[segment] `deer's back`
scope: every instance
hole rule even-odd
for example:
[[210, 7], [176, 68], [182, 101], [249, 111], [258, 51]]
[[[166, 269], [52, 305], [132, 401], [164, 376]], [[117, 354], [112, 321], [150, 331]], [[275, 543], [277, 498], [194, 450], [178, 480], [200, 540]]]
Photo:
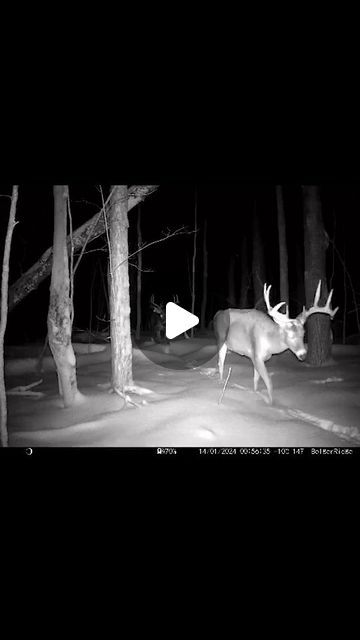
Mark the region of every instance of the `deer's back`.
[[255, 342], [267, 340], [267, 336], [271, 334], [274, 330], [274, 324], [271, 318], [261, 311], [254, 309], [228, 309], [223, 311], [219, 311], [214, 317], [214, 328], [219, 349], [225, 341], [229, 350], [250, 357], [253, 355]]

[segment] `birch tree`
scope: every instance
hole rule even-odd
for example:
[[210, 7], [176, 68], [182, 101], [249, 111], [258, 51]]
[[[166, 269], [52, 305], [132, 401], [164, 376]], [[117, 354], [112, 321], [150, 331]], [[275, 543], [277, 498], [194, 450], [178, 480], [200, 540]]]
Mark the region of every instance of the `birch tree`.
[[15, 219], [18, 195], [18, 185], [14, 185], [12, 192], [10, 211], [7, 232], [5, 240], [3, 259], [1, 285], [1, 308], [0, 331], [0, 406], [0, 441], [2, 447], [8, 447], [7, 416], [7, 405], [4, 370], [4, 338], [7, 324], [8, 306], [8, 287], [9, 267], [10, 255], [12, 236], [14, 228], [17, 223]]
[[71, 341], [72, 325], [72, 302], [70, 298], [70, 287], [67, 242], [67, 207], [69, 194], [67, 185], [55, 185], [53, 189], [54, 197], [54, 225], [53, 258], [50, 291], [50, 298], [47, 323], [49, 344], [56, 366], [59, 388], [59, 392], [63, 399], [64, 407], [71, 406], [82, 397], [77, 388], [76, 367], [76, 360]]
[[112, 389], [125, 398], [125, 392], [128, 388], [133, 386], [132, 365], [132, 348], [130, 320], [129, 270], [128, 265], [128, 194], [126, 185], [113, 186], [110, 207], [110, 249], [109, 253], [110, 265], [110, 326], [112, 361]]

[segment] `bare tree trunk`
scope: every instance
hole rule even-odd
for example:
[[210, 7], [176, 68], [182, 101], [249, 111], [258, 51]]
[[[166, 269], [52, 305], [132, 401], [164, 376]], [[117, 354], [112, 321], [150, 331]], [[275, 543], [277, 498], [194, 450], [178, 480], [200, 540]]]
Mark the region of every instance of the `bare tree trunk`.
[[108, 318], [110, 318], [109, 297], [109, 293], [108, 270], [108, 259], [107, 259], [105, 269], [102, 261], [102, 263], [100, 267], [102, 286], [103, 285], [105, 311], [103, 313], [103, 317]]
[[76, 366], [76, 359], [71, 342], [72, 326], [72, 315], [71, 302], [69, 294], [70, 287], [67, 245], [67, 211], [68, 189], [67, 185], [55, 185], [53, 189], [54, 195], [54, 227], [53, 260], [50, 290], [50, 298], [47, 323], [48, 327], [49, 344], [56, 366], [60, 394], [66, 407], [72, 406], [81, 396], [77, 389]]
[[343, 275], [344, 297], [344, 301], [343, 318], [342, 339], [342, 344], [345, 345], [346, 343], [346, 324], [347, 302], [346, 276], [345, 263], [345, 249], [346, 245], [345, 238], [344, 239], [343, 264]]
[[[325, 304], [328, 294], [326, 278], [326, 251], [328, 244], [322, 219], [320, 195], [318, 186], [307, 185], [302, 187], [304, 204], [304, 234], [305, 256], [305, 289], [306, 303], [308, 307], [312, 304], [318, 281], [322, 281], [320, 305]], [[331, 356], [330, 321], [329, 316], [325, 314], [315, 314], [310, 316], [306, 326], [308, 339], [308, 349], [306, 361], [311, 365], [320, 366]]]
[[141, 302], [142, 280], [142, 252], [140, 249], [142, 244], [141, 225], [141, 207], [140, 203], [138, 207], [137, 228], [138, 251], [137, 258], [137, 304], [136, 327], [136, 339], [139, 340], [140, 339], [141, 325]]
[[256, 210], [256, 202], [254, 203], [253, 226], [253, 251], [252, 270], [254, 294], [254, 307], [261, 310], [266, 310], [264, 299], [263, 288], [265, 281], [265, 267], [263, 247], [259, 229], [259, 222]]
[[[38, 287], [42, 281], [50, 275], [52, 264], [52, 247], [49, 247], [43, 254], [39, 260], [33, 265], [14, 283], [9, 287], [9, 312], [24, 298]], [[85, 223], [73, 232], [73, 239], [74, 251], [79, 251], [85, 244], [94, 240], [105, 232], [105, 227], [103, 209]], [[156, 185], [134, 185], [128, 191], [128, 211], [135, 207], [159, 187]], [[108, 218], [109, 212], [109, 206], [106, 201], [105, 206], [106, 215]], [[67, 241], [70, 248], [70, 236]]]
[[[196, 264], [196, 257], [197, 249], [196, 245], [197, 235], [197, 191], [195, 187], [195, 198], [194, 221], [194, 225], [195, 229], [194, 236], [193, 250], [192, 269], [192, 302], [191, 309], [192, 309], [191, 313], [194, 314], [195, 304], [195, 286]], [[194, 335], [194, 328], [191, 328], [191, 339]]]
[[111, 282], [110, 301], [112, 368], [112, 387], [116, 391], [124, 395], [127, 386], [133, 385], [132, 370], [132, 348], [130, 322], [129, 270], [128, 265], [128, 191], [126, 185], [116, 185], [113, 190], [111, 201], [110, 224], [110, 278]]
[[241, 272], [240, 293], [239, 308], [247, 308], [248, 304], [249, 273], [248, 263], [247, 248], [247, 239], [245, 235], [242, 236], [241, 251]]
[[204, 221], [203, 242], [203, 289], [202, 294], [201, 315], [200, 322], [201, 330], [205, 330], [206, 326], [206, 317], [207, 295], [207, 291], [208, 263], [207, 240], [207, 221], [206, 217]]
[[299, 242], [295, 242], [294, 252], [295, 254], [296, 290], [296, 297], [297, 305], [295, 311], [295, 315], [298, 315], [301, 311], [304, 305], [305, 298], [304, 277], [304, 253], [302, 247]]
[[235, 254], [232, 254], [229, 259], [228, 270], [228, 293], [227, 300], [231, 308], [232, 307], [236, 307], [235, 280], [235, 268], [236, 258]]
[[8, 305], [8, 287], [9, 267], [10, 255], [12, 236], [14, 228], [17, 223], [15, 219], [18, 195], [18, 185], [13, 185], [10, 210], [7, 232], [5, 240], [3, 259], [3, 265], [1, 283], [1, 308], [0, 331], [0, 403], [1, 407], [0, 416], [0, 441], [1, 447], [8, 447], [7, 417], [7, 405], [5, 381], [4, 368], [4, 339], [7, 325]]
[[[288, 260], [286, 236], [286, 226], [284, 208], [282, 187], [278, 184], [276, 187], [277, 209], [278, 225], [279, 247], [280, 286], [280, 300], [285, 302], [288, 307], [289, 304], [288, 272]], [[285, 314], [286, 312], [286, 308], [284, 305], [282, 309]]]

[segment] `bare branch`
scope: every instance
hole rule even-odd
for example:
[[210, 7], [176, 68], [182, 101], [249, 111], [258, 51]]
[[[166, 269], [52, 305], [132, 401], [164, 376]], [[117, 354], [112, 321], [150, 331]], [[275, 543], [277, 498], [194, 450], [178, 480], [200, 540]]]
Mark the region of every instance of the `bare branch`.
[[[13, 283], [9, 289], [9, 312], [25, 297], [32, 291], [36, 289], [43, 280], [49, 276], [51, 272], [53, 247], [51, 245], [42, 255], [38, 261], [34, 264]], [[73, 232], [74, 252], [78, 251], [83, 248], [83, 245], [93, 241], [100, 236], [104, 234], [105, 230], [104, 221], [101, 215], [102, 210]], [[159, 185], [133, 185], [128, 190], [128, 211], [134, 208], [148, 196], [154, 193], [157, 189]], [[106, 214], [108, 214], [108, 208], [106, 205]], [[80, 256], [81, 259], [83, 251]]]
[[176, 231], [166, 233], [162, 238], [158, 239], [143, 245], [138, 249], [129, 255], [128, 258], [115, 267], [115, 270], [119, 268], [125, 261], [137, 254], [141, 251], [153, 245], [169, 239], [170, 238], [177, 235], [181, 235], [195, 233], [192, 231], [181, 231], [187, 227], [183, 226], [175, 230]]

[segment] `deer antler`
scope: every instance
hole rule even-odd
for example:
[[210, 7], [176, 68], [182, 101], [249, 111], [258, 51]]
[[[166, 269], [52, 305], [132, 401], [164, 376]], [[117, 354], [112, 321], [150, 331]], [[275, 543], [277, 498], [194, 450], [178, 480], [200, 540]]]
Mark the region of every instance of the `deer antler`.
[[150, 305], [156, 313], [160, 314], [163, 313], [163, 309], [161, 305], [156, 304], [154, 301], [154, 294], [152, 294], [150, 300]]
[[323, 307], [319, 307], [318, 304], [320, 296], [321, 286], [321, 280], [319, 280], [314, 299], [314, 304], [307, 311], [304, 306], [302, 313], [296, 318], [303, 324], [305, 323], [308, 317], [314, 313], [321, 313], [328, 314], [332, 319], [338, 310], [340, 307], [336, 307], [333, 311], [330, 306], [333, 293], [333, 289], [331, 290], [326, 303]]
[[275, 307], [271, 307], [269, 297], [272, 284], [267, 287], [266, 282], [264, 285], [264, 297], [269, 315], [274, 319], [277, 324], [285, 324], [292, 321], [291, 320], [288, 315], [288, 307], [286, 307], [286, 314], [279, 313], [278, 309], [286, 302], [279, 302]]

